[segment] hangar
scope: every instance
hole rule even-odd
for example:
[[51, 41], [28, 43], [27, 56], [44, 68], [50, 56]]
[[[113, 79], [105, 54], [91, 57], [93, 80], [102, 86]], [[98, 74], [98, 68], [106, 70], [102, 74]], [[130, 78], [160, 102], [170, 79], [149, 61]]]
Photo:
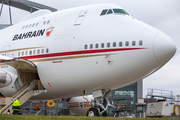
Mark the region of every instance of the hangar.
[[2, 29], [9, 26], [13, 24], [12, 21], [12, 16], [11, 7], [13, 7], [26, 11], [31, 13], [40, 9], [47, 9], [53, 12], [58, 10], [56, 9], [55, 8], [44, 5], [34, 2], [26, 0], [0, 0], [1, 5], [0, 12], [0, 17], [1, 17], [3, 10], [3, 6], [5, 5], [9, 6], [9, 17], [10, 23], [8, 24], [1, 24], [0, 22], [0, 29]]

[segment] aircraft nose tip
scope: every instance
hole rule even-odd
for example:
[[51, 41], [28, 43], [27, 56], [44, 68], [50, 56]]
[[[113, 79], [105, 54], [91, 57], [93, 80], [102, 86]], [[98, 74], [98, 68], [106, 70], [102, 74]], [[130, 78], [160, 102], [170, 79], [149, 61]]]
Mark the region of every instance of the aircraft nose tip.
[[163, 33], [159, 33], [155, 38], [154, 43], [154, 53], [155, 57], [159, 63], [160, 62], [162, 64], [164, 64], [170, 60], [174, 55], [176, 51], [176, 47], [173, 41], [170, 37]]

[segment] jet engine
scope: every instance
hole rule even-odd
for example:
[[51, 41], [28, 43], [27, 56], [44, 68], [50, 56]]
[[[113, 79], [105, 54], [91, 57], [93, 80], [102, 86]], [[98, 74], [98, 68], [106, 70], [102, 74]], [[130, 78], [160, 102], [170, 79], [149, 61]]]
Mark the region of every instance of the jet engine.
[[5, 96], [9, 97], [13, 95], [17, 90], [17, 88], [15, 86], [15, 82], [17, 78], [17, 75], [13, 73], [4, 71], [0, 71], [0, 93]]
[[[92, 95], [88, 95], [86, 96], [82, 97], [84, 96], [73, 97], [69, 100], [68, 107], [72, 113], [74, 113], [82, 116], [86, 116], [87, 115], [88, 107], [88, 103], [89, 103], [92, 101], [94, 99]], [[89, 106], [89, 110], [91, 107], [90, 103]]]
[[12, 82], [12, 79], [10, 75], [2, 71], [0, 71], [0, 88], [3, 87], [4, 87], [8, 85]]

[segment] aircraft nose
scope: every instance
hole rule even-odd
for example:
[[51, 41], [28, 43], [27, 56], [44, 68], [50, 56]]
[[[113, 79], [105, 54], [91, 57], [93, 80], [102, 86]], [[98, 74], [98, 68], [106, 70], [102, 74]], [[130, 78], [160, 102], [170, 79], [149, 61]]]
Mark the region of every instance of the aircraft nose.
[[155, 57], [159, 63], [160, 62], [162, 64], [164, 64], [170, 60], [174, 55], [176, 51], [176, 47], [173, 41], [170, 37], [163, 33], [159, 33], [155, 38], [154, 43], [154, 53]]

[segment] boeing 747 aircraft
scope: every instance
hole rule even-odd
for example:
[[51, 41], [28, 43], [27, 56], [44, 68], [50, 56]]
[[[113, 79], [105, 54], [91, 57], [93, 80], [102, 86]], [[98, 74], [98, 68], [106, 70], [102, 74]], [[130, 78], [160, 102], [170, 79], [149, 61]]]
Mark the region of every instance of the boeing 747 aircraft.
[[[15, 98], [10, 103], [2, 108], [2, 113], [6, 113], [7, 109], [11, 109], [11, 104], [19, 97], [21, 104], [27, 100], [44, 100], [64, 98], [69, 99], [69, 107], [71, 111], [81, 115], [97, 116], [102, 115], [107, 116], [107, 107], [112, 106], [106, 98], [110, 97], [111, 90], [117, 89], [141, 80], [155, 72], [163, 66], [172, 58], [176, 51], [176, 46], [171, 38], [159, 30], [146, 24], [139, 20], [131, 16], [122, 8], [116, 5], [110, 4], [98, 4], [68, 9], [55, 12], [52, 12], [48, 10], [40, 10], [31, 14], [16, 24], [0, 31], [0, 92], [2, 96]], [[87, 96], [83, 99], [83, 94]]]

